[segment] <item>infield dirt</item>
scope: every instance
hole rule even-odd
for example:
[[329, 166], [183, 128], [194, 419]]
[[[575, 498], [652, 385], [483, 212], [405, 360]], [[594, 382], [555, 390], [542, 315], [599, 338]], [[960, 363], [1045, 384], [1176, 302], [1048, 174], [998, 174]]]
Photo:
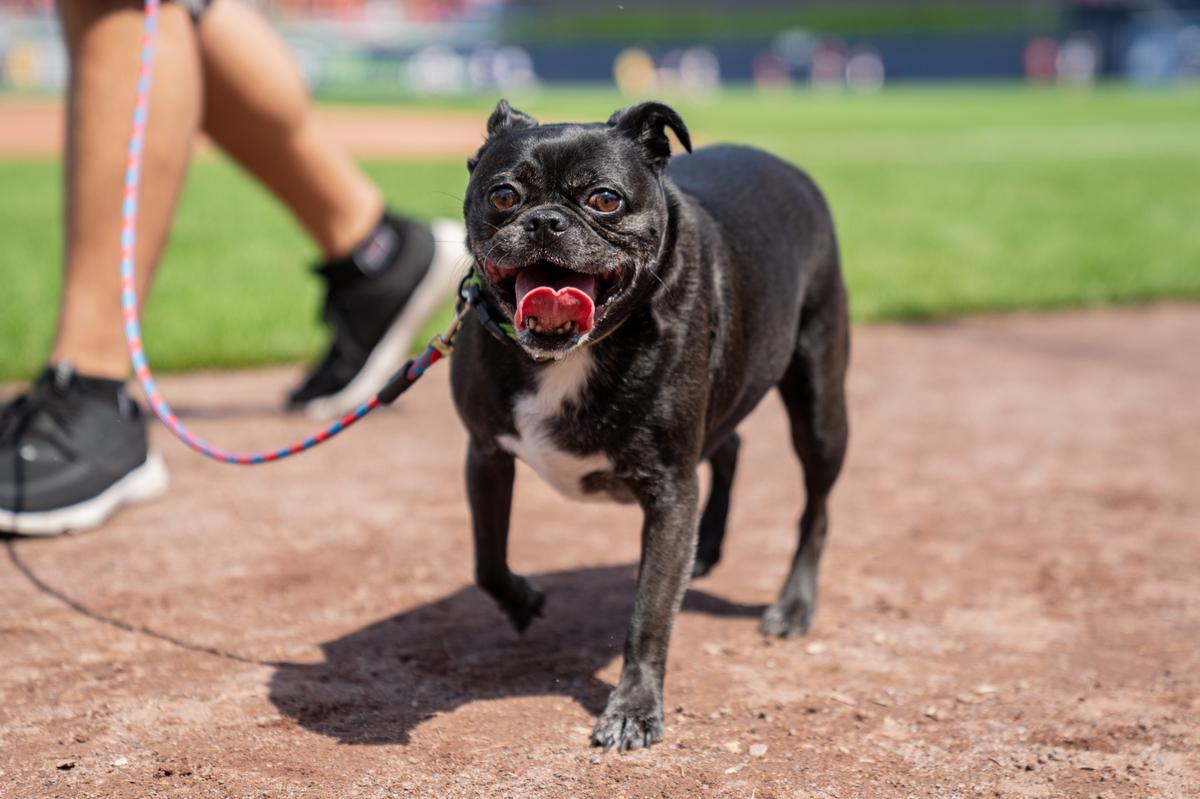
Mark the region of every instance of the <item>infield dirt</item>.
[[[461, 159], [478, 148], [484, 139], [483, 116], [473, 111], [437, 111], [421, 109], [394, 109], [366, 106], [317, 105], [315, 114], [326, 134], [346, 151], [363, 158], [423, 157]], [[0, 156], [61, 156], [64, 134], [64, 112], [62, 100], [56, 98], [0, 97]], [[211, 146], [200, 136], [197, 143], [202, 151]]]
[[[445, 368], [435, 371], [391, 410], [305, 457], [250, 471], [204, 462], [157, 430], [175, 482], [166, 499], [124, 513], [102, 531], [58, 540], [6, 540], [0, 576], [0, 795], [16, 797], [882, 797], [1195, 797], [1200, 791], [1200, 359], [1200, 307], [1156, 308], [980, 319], [933, 325], [858, 328], [851, 377], [853, 447], [835, 498], [815, 630], [804, 640], [761, 638], [756, 618], [781, 584], [793, 547], [802, 491], [779, 402], [770, 397], [747, 423], [725, 560], [690, 591], [675, 631], [666, 686], [667, 740], [648, 751], [604, 756], [586, 745], [591, 725], [617, 675], [638, 550], [638, 513], [626, 507], [570, 504], [520, 468], [512, 540], [512, 562], [548, 589], [546, 616], [521, 638], [472, 586], [468, 522], [460, 476], [465, 437], [449, 403]], [[310, 423], [275, 412], [294, 369], [169, 377], [164, 388], [190, 424], [223, 445], [262, 448], [310, 431]]]

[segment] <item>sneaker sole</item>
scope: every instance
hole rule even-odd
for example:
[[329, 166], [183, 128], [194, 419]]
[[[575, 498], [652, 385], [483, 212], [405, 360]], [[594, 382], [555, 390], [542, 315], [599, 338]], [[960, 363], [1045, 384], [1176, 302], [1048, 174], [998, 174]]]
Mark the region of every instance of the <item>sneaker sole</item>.
[[376, 346], [357, 375], [340, 392], [312, 400], [302, 406], [303, 413], [314, 419], [325, 420], [341, 416], [355, 409], [383, 387], [386, 380], [403, 364], [421, 327], [444, 304], [464, 273], [466, 248], [463, 243], [464, 231], [461, 225], [449, 220], [435, 220], [431, 226], [435, 242], [434, 257], [428, 272], [416, 288], [404, 309]]
[[167, 469], [160, 455], [151, 451], [145, 462], [96, 497], [74, 505], [49, 511], [16, 513], [0, 510], [0, 531], [29, 536], [53, 536], [89, 530], [99, 526], [122, 506], [151, 500], [163, 495], [168, 483]]

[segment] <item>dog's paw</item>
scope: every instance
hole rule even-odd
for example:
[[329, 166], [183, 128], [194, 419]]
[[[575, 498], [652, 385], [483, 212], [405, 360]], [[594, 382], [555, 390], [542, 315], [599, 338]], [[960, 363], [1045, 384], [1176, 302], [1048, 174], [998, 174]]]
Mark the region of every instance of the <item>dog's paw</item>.
[[799, 600], [781, 600], [769, 606], [765, 612], [760, 625], [760, 629], [763, 634], [785, 638], [792, 638], [802, 636], [808, 633], [811, 627], [813, 615], [813, 605]]
[[591, 745], [603, 747], [606, 752], [614, 749], [621, 752], [647, 747], [662, 740], [663, 736], [662, 714], [657, 707], [646, 710], [614, 710], [606, 709], [597, 722], [591, 736]]
[[518, 633], [523, 633], [530, 625], [535, 617], [541, 617], [545, 599], [544, 593], [534, 584], [526, 578], [519, 575], [512, 575], [512, 588], [499, 603]]

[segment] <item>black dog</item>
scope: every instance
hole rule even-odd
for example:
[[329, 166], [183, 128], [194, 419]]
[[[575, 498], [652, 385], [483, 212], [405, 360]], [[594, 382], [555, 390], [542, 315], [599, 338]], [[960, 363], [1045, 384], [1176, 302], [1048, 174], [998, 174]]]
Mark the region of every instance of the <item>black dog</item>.
[[[690, 152], [690, 135], [676, 112], [661, 103], [645, 103], [614, 113], [606, 124], [540, 124], [501, 101], [487, 122], [488, 139], [468, 165], [472, 173], [464, 204], [468, 242], [488, 311], [500, 325], [465, 324], [452, 363], [453, 399], [470, 436], [465, 476], [473, 520], [477, 582], [523, 631], [541, 611], [544, 597], [532, 583], [509, 570], [506, 557], [515, 457], [519, 457], [568, 497], [637, 501], [644, 511], [641, 564], [620, 679], [592, 733], [592, 744], [625, 751], [662, 739], [662, 692], [669, 635], [690, 575], [704, 575], [719, 559], [738, 449], [737, 425], [772, 387], [778, 387], [790, 417], [793, 446], [803, 464], [807, 493], [798, 549], [781, 595], [763, 616], [763, 632], [790, 637], [808, 631], [815, 605], [816, 575], [827, 527], [826, 500], [842, 464], [847, 438], [844, 380], [848, 353], [847, 309], [832, 220], [820, 192], [805, 174], [766, 153], [743, 147], [713, 147], [670, 161], [669, 127]], [[698, 465], [706, 459], [713, 468], [712, 490], [702, 516], [698, 512]]]

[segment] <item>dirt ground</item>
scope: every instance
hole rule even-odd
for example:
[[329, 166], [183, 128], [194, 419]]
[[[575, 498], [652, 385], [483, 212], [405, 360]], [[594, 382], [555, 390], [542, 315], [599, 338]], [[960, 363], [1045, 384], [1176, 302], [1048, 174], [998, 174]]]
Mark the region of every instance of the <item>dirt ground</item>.
[[[967, 797], [1193, 797], [1200, 794], [1200, 362], [1200, 306], [979, 319], [945, 324], [859, 328], [852, 371], [853, 448], [835, 499], [815, 630], [797, 641], [765, 640], [756, 619], [781, 583], [793, 547], [801, 490], [779, 403], [770, 397], [747, 423], [725, 560], [689, 592], [675, 631], [666, 686], [667, 740], [648, 751], [605, 756], [587, 746], [588, 732], [617, 676], [638, 548], [636, 510], [562, 500], [522, 466], [518, 477], [512, 560], [549, 590], [546, 615], [521, 639], [473, 587], [461, 468], [465, 439], [449, 403], [445, 368], [437, 369], [395, 409], [305, 457], [251, 471], [204, 462], [158, 432], [174, 481], [168, 498], [125, 512], [103, 531], [59, 540], [6, 540], [0, 567], [0, 795], [7, 797]], [[295, 370], [170, 377], [164, 388], [195, 427], [223, 444], [262, 447], [308, 431], [309, 423], [276, 415], [275, 405]]]
[[[484, 116], [472, 111], [439, 111], [416, 109], [318, 105], [315, 110], [316, 116], [330, 137], [348, 152], [362, 158], [421, 157], [460, 159], [474, 152], [484, 140]], [[61, 154], [64, 131], [64, 114], [62, 102], [57, 98], [0, 97], [0, 156], [56, 156]], [[202, 136], [196, 143], [200, 152], [208, 151], [210, 146]]]

